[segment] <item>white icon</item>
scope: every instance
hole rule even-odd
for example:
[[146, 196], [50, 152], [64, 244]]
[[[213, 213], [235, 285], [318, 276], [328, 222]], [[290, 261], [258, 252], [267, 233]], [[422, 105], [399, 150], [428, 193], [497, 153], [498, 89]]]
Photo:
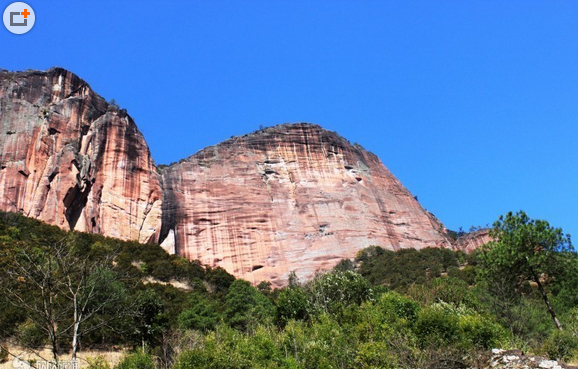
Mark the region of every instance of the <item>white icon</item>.
[[3, 21], [6, 28], [11, 32], [15, 34], [23, 34], [29, 31], [33, 26], [35, 22], [35, 15], [34, 11], [31, 6], [25, 3], [21, 2], [16, 2], [9, 5], [5, 10], [3, 16]]

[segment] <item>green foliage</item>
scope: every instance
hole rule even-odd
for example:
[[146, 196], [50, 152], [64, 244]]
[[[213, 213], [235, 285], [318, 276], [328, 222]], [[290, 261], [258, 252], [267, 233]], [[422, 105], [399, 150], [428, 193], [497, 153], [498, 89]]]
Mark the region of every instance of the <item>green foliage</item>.
[[159, 295], [150, 289], [146, 289], [137, 293], [135, 300], [135, 304], [133, 314], [134, 333], [138, 338], [135, 343], [139, 343], [143, 346], [153, 346], [159, 342], [161, 332], [168, 327], [167, 317], [164, 314], [164, 305]]
[[481, 250], [480, 259], [482, 266], [479, 270], [481, 277], [490, 284], [505, 281], [509, 284], [511, 293], [519, 293], [526, 281], [535, 279], [535, 275], [550, 274], [555, 268], [556, 254], [564, 253], [572, 250], [569, 236], [563, 234], [561, 229], [551, 227], [547, 221], [530, 219], [524, 212], [513, 213], [509, 212], [506, 216], [502, 216], [495, 222], [494, 227], [490, 234], [494, 240], [485, 245]]
[[130, 354], [123, 358], [123, 360], [117, 365], [116, 365], [114, 369], [155, 369], [153, 357], [142, 350], [138, 350]]
[[[78, 294], [85, 315], [91, 317], [83, 323], [82, 346], [129, 344], [141, 346], [143, 339], [148, 346], [161, 344], [162, 333], [169, 325], [176, 326], [178, 316], [188, 304], [188, 292], [166, 284], [153, 283], [156, 281], [167, 281], [177, 280], [189, 285], [197, 291], [204, 291], [204, 285], [215, 286], [219, 292], [211, 300], [222, 306], [224, 295], [234, 278], [221, 268], [209, 269], [207, 273], [199, 261], [190, 261], [175, 255], [169, 255], [158, 245], [125, 242], [97, 235], [75, 232], [65, 232], [57, 228], [17, 214], [0, 212], [0, 330], [0, 338], [7, 338], [18, 334], [19, 340], [32, 346], [44, 344], [49, 336], [42, 319], [15, 304], [14, 293], [18, 293], [28, 302], [40, 301], [41, 296], [35, 288], [33, 276], [43, 276], [49, 266], [58, 278], [66, 271], [73, 283], [82, 283], [83, 291], [90, 291], [90, 299], [86, 300], [86, 294]], [[71, 300], [65, 297], [67, 289], [54, 290], [57, 324], [57, 329], [70, 327], [73, 314], [69, 314]], [[60, 347], [69, 347], [70, 331], [64, 331], [57, 337], [56, 344]], [[33, 265], [37, 268], [22, 268], [29, 276], [17, 275], [16, 263]], [[157, 295], [157, 304], [142, 298], [144, 289]], [[151, 309], [161, 313], [143, 320], [136, 317], [147, 313]], [[142, 280], [153, 281], [144, 287]]]
[[91, 369], [110, 369], [110, 365], [109, 364], [104, 357], [99, 355], [100, 356], [95, 357], [91, 357], [87, 358], [88, 368]]
[[547, 221], [530, 219], [524, 212], [514, 213], [510, 212], [494, 223], [494, 227], [489, 235], [494, 239], [483, 247], [480, 255], [481, 267], [479, 271], [480, 278], [487, 286], [490, 293], [500, 300], [509, 301], [509, 305], [516, 305], [522, 294], [528, 293], [530, 286], [527, 281], [534, 282], [546, 303], [548, 309], [557, 328], [561, 329], [542, 282], [543, 277], [554, 278], [559, 270], [556, 263], [562, 255], [567, 255], [573, 250], [569, 235], [564, 235], [561, 229], [551, 227]]
[[39, 325], [31, 319], [27, 319], [26, 321], [18, 325], [16, 331], [18, 332], [16, 336], [18, 344], [24, 347], [29, 348], [36, 349], [45, 345], [46, 341], [46, 337], [45, 333]]
[[371, 369], [376, 368], [391, 369], [398, 367], [394, 364], [396, 360], [390, 352], [389, 348], [385, 341], [368, 341], [370, 342], [365, 342], [360, 345], [354, 359], [354, 368]]
[[300, 286], [293, 287], [287, 287], [280, 292], [277, 301], [277, 307], [276, 311], [277, 315], [277, 322], [282, 326], [286, 325], [291, 320], [304, 320], [309, 319], [309, 313], [311, 310], [309, 298], [305, 290]]
[[421, 310], [415, 325], [415, 332], [419, 340], [423, 347], [432, 346], [446, 346], [456, 341], [459, 331], [459, 320], [457, 316], [453, 314], [448, 314], [448, 312], [438, 307], [431, 307]]
[[475, 296], [470, 289], [467, 283], [460, 279], [449, 277], [438, 277], [422, 285], [420, 284], [416, 284], [410, 287], [407, 294], [416, 300], [428, 304], [439, 302], [443, 302], [452, 303], [456, 305], [464, 305], [470, 307], [475, 307], [478, 303]]
[[[542, 296], [532, 280], [532, 273], [511, 273], [519, 264], [502, 263], [504, 246], [497, 254], [499, 263], [489, 258], [490, 249], [470, 254], [438, 249], [388, 251], [376, 246], [359, 252], [355, 263], [344, 260], [333, 270], [301, 284], [293, 272], [288, 288], [271, 291], [271, 283], [261, 282], [256, 289], [246, 281], [236, 280], [222, 268], [210, 268], [167, 253], [160, 247], [116, 240], [88, 234], [68, 233], [18, 215], [0, 213], [0, 272], [4, 278], [13, 263], [29, 256], [40, 265], [51, 265], [50, 245], [64, 241], [64, 252], [72, 258], [84, 257], [88, 261], [111, 260], [83, 275], [79, 269], [72, 269], [73, 276], [83, 276], [95, 299], [86, 308], [94, 313], [82, 337], [84, 347], [122, 345], [150, 348], [168, 368], [173, 362], [176, 369], [201, 368], [361, 368], [474, 367], [476, 354], [494, 347], [517, 347], [532, 352], [540, 351], [558, 359], [575, 356], [578, 324], [578, 258], [564, 242], [553, 247], [542, 241], [535, 254], [519, 259], [531, 261], [567, 329], [557, 334], [543, 308]], [[13, 305], [5, 289], [0, 289], [0, 338], [15, 338], [31, 346], [44, 345], [47, 340], [44, 325]], [[118, 367], [152, 369], [152, 355], [139, 351], [126, 357]], [[1, 286], [18, 288], [22, 292], [32, 291], [26, 280], [15, 275], [0, 280]], [[119, 296], [117, 303], [97, 312], [98, 303], [111, 295]], [[109, 369], [98, 357], [88, 364], [92, 369]], [[496, 277], [480, 270], [488, 265], [489, 260]], [[60, 350], [70, 337], [65, 334], [59, 342]], [[543, 233], [527, 231], [516, 239]], [[70, 326], [71, 318], [60, 320], [60, 326]], [[171, 284], [175, 279], [188, 287], [178, 288]], [[528, 220], [523, 225], [531, 230], [536, 224]], [[558, 235], [542, 224], [538, 229]], [[505, 228], [506, 216], [498, 228]], [[59, 309], [68, 303], [62, 298]], [[37, 292], [26, 298], [39, 297]], [[504, 264], [511, 270], [501, 270]]]
[[413, 324], [417, 319], [420, 308], [418, 303], [410, 298], [394, 292], [390, 292], [382, 295], [377, 303], [377, 308], [388, 316], [390, 322], [400, 319]]
[[183, 329], [196, 329], [205, 331], [213, 329], [222, 316], [218, 313], [219, 307], [216, 301], [209, 299], [205, 294], [195, 293], [190, 296], [190, 306], [181, 312], [178, 318], [179, 327]]
[[355, 264], [349, 259], [343, 259], [332, 269], [335, 271], [341, 272], [350, 271], [354, 271], [355, 269]]
[[206, 270], [206, 279], [209, 283], [213, 291], [220, 294], [225, 294], [231, 285], [235, 280], [235, 278], [225, 270], [221, 267], [211, 268], [208, 267]]
[[421, 250], [407, 249], [396, 251], [385, 250], [377, 246], [373, 246], [359, 252], [355, 260], [359, 263], [358, 272], [367, 279], [374, 285], [385, 285], [392, 289], [403, 291], [407, 290], [411, 285], [418, 284], [424, 284], [428, 281], [442, 275], [442, 273], [446, 273], [450, 267], [459, 267], [459, 262], [463, 257], [462, 253], [440, 248], [426, 248]]
[[552, 359], [561, 360], [568, 360], [578, 358], [578, 338], [572, 332], [562, 331], [553, 331], [543, 345], [542, 350], [546, 355]]
[[504, 328], [495, 322], [476, 314], [459, 316], [460, 340], [463, 344], [474, 346], [472, 347], [476, 349], [489, 350], [496, 347], [500, 347], [501, 344], [506, 341], [507, 334]]
[[342, 313], [344, 309], [353, 304], [358, 305], [365, 301], [373, 298], [373, 292], [371, 286], [367, 280], [360, 275], [352, 271], [341, 272], [337, 271], [335, 272], [327, 273], [316, 276], [313, 280], [306, 284], [305, 288], [309, 297], [309, 306], [313, 314], [327, 313], [332, 314]]
[[224, 309], [224, 314], [226, 322], [235, 328], [245, 330], [253, 327], [259, 322], [266, 322], [272, 319], [274, 315], [274, 309], [272, 303], [259, 291], [248, 282], [243, 280], [235, 280], [230, 286], [225, 300]]

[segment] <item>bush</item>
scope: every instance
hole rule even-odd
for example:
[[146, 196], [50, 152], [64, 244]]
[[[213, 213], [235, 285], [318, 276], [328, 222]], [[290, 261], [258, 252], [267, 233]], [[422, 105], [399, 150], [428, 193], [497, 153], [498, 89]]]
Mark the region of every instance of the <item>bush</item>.
[[373, 299], [373, 292], [371, 286], [367, 280], [360, 275], [352, 271], [334, 272], [318, 275], [306, 285], [306, 290], [309, 296], [311, 307], [315, 315], [326, 313], [337, 315], [343, 313], [344, 309], [353, 304], [360, 305], [362, 302]]
[[98, 356], [94, 358], [91, 357], [87, 358], [88, 366], [89, 369], [110, 369], [110, 367], [109, 363], [105, 360], [103, 356]]
[[415, 332], [422, 346], [422, 347], [435, 346], [445, 346], [455, 342], [459, 333], [459, 321], [456, 315], [450, 314], [446, 311], [437, 307], [430, 307], [420, 311], [420, 312], [415, 325]]
[[394, 358], [388, 353], [389, 349], [384, 341], [378, 341], [376, 342], [370, 342], [362, 343], [359, 347], [354, 362], [356, 368], [382, 368], [387, 369], [396, 367]]
[[492, 348], [501, 346], [501, 342], [506, 338], [506, 330], [498, 324], [478, 315], [467, 315], [459, 318], [459, 324], [461, 332], [462, 342], [468, 346], [472, 346], [478, 349], [482, 349], [487, 350]]
[[389, 292], [382, 295], [378, 303], [379, 308], [389, 317], [393, 317], [406, 320], [408, 322], [413, 323], [416, 319], [420, 308], [417, 302], [407, 297], [394, 292]]
[[27, 319], [24, 323], [20, 324], [17, 329], [17, 341], [20, 345], [28, 348], [32, 348], [36, 349], [44, 345], [45, 341], [44, 333], [40, 327], [30, 319]]
[[308, 297], [302, 287], [299, 286], [295, 287], [289, 287], [282, 290], [279, 294], [277, 301], [277, 307], [276, 311], [277, 315], [277, 323], [282, 326], [285, 326], [289, 320], [293, 319], [298, 320], [304, 320], [309, 319], [309, 313], [310, 309]]
[[548, 337], [542, 348], [542, 350], [546, 355], [552, 359], [561, 360], [568, 360], [578, 357], [578, 339], [569, 332], [556, 330]]
[[130, 354], [123, 358], [123, 359], [116, 367], [115, 365], [115, 369], [154, 369], [154, 362], [152, 356], [148, 354], [142, 350], [138, 350], [135, 352]]

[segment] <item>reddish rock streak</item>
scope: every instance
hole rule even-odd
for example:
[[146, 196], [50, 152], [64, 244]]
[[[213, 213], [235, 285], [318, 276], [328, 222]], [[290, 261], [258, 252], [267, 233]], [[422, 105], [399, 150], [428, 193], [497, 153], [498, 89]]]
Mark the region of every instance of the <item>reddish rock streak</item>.
[[[301, 123], [276, 126], [248, 135], [231, 139], [202, 151], [163, 170], [161, 179], [157, 172], [144, 139], [127, 113], [108, 104], [77, 76], [60, 68], [54, 68], [46, 72], [0, 73], [0, 209], [20, 212], [66, 229], [73, 229], [144, 242], [161, 241], [166, 250], [213, 266], [220, 265], [236, 276], [252, 281], [271, 280], [275, 286], [285, 285], [290, 271], [295, 271], [302, 280], [310, 278], [316, 271], [330, 268], [343, 258], [353, 258], [359, 250], [371, 245], [378, 245], [390, 249], [436, 247], [453, 247], [443, 225], [427, 212], [374, 155], [317, 125]], [[469, 250], [480, 242], [471, 240], [457, 246]]]
[[83, 81], [74, 74], [59, 68], [54, 68], [46, 72], [0, 73], [0, 206], [2, 210], [17, 211], [63, 228], [104, 234], [108, 236], [150, 242], [157, 242], [161, 219], [161, 192], [159, 178], [145, 141], [132, 120], [125, 112], [110, 106]]

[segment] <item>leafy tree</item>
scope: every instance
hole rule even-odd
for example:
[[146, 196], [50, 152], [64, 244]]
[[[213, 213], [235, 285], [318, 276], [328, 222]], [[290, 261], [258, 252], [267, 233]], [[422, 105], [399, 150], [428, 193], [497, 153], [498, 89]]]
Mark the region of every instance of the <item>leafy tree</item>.
[[83, 334], [102, 326], [108, 322], [103, 320], [101, 313], [108, 309], [117, 312], [109, 317], [113, 317], [120, 314], [119, 308], [123, 306], [123, 302], [126, 296], [124, 288], [117, 280], [112, 268], [113, 250], [104, 253], [100, 252], [98, 245], [85, 242], [87, 238], [76, 233], [67, 233], [63, 238], [61, 232], [57, 231], [25, 240], [16, 238], [8, 242], [0, 242], [3, 257], [0, 262], [0, 280], [2, 292], [13, 305], [26, 312], [27, 316], [36, 326], [44, 331], [52, 348], [53, 360], [58, 361], [60, 341], [64, 339], [70, 339], [71, 357], [75, 359], [80, 346], [80, 340]]
[[373, 298], [373, 291], [368, 281], [360, 275], [352, 271], [347, 271], [343, 272], [333, 272], [318, 275], [311, 281], [306, 284], [305, 288], [309, 297], [309, 303], [313, 313], [317, 315], [321, 313], [338, 314], [342, 313], [344, 309], [352, 305], [359, 305], [363, 302]]
[[211, 300], [204, 295], [199, 293], [195, 293], [190, 296], [190, 307], [182, 311], [178, 318], [179, 326], [184, 329], [196, 329], [205, 331], [213, 329], [220, 319], [219, 309], [216, 301]]
[[167, 318], [164, 314], [164, 306], [160, 297], [154, 290], [148, 288], [143, 291], [139, 291], [136, 297], [136, 305], [133, 312], [134, 326], [141, 343], [143, 352], [147, 344], [150, 345], [155, 343], [163, 329], [167, 328]]
[[299, 286], [292, 287], [288, 287], [281, 290], [276, 302], [277, 321], [279, 325], [284, 326], [291, 320], [305, 320], [309, 318], [310, 304], [308, 296], [303, 287]]
[[234, 281], [229, 288], [225, 301], [224, 308], [224, 313], [226, 321], [233, 327], [245, 330], [253, 326], [258, 322], [264, 322], [273, 317], [273, 306], [270, 300], [248, 282], [240, 279]]
[[490, 234], [493, 240], [482, 248], [480, 258], [482, 265], [480, 272], [481, 278], [489, 284], [490, 292], [495, 287], [505, 290], [506, 294], [519, 294], [526, 281], [531, 280], [536, 284], [556, 327], [561, 330], [561, 325], [549, 300], [543, 284], [543, 278], [551, 278], [556, 270], [555, 266], [556, 256], [572, 250], [570, 235], [564, 235], [561, 229], [551, 227], [547, 221], [530, 219], [523, 211], [514, 214], [511, 212], [499, 218]]

